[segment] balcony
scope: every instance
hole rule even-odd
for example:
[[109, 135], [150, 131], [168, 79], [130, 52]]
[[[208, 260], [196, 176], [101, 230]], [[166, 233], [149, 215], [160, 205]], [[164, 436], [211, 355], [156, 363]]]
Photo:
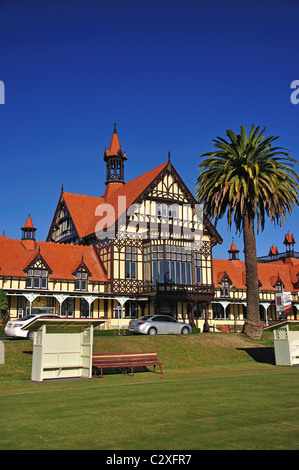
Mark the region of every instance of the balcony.
[[174, 297], [177, 301], [189, 301], [193, 300], [198, 301], [206, 301], [214, 299], [215, 290], [214, 285], [196, 284], [180, 285], [169, 283], [144, 283], [143, 288], [143, 293], [154, 294], [158, 296], [170, 296]]
[[214, 299], [215, 292], [214, 285], [197, 284], [191, 285], [179, 285], [171, 283], [154, 283], [144, 282], [140, 280], [130, 280], [114, 280], [113, 283], [112, 292], [115, 294], [119, 293], [129, 295], [146, 295], [150, 297], [172, 297], [173, 300], [178, 301], [210, 301]]

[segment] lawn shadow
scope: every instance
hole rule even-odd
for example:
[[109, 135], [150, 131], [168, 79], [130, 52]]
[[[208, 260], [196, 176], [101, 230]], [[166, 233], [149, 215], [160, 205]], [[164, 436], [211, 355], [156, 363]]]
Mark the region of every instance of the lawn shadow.
[[275, 365], [276, 364], [275, 359], [274, 347], [265, 347], [263, 348], [235, 348], [238, 350], [244, 351], [257, 362], [262, 363]]

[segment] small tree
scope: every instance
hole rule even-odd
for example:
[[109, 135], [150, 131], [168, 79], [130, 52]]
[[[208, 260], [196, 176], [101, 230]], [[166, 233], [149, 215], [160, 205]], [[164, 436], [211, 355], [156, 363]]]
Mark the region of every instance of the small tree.
[[8, 301], [6, 293], [1, 289], [0, 290], [0, 327], [3, 326], [5, 326], [9, 319], [8, 305]]

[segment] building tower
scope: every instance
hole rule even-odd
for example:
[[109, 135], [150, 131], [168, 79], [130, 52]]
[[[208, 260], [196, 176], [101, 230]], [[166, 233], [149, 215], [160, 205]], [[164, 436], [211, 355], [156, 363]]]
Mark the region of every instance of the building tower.
[[294, 236], [289, 233], [287, 233], [284, 240], [283, 244], [287, 245], [286, 246], [286, 256], [289, 257], [293, 257], [294, 255], [294, 244], [296, 243], [294, 237]]
[[236, 246], [234, 240], [235, 239], [233, 239], [230, 250], [228, 250], [229, 255], [229, 259], [232, 260], [238, 260], [239, 258], [239, 251]]
[[120, 183], [125, 184], [124, 175], [124, 162], [128, 159], [121, 149], [120, 143], [116, 129], [116, 124], [114, 124], [114, 130], [109, 148], [109, 150], [105, 149], [104, 156], [104, 160], [106, 163], [106, 185], [110, 183]]
[[37, 229], [33, 226], [33, 223], [31, 218], [29, 213], [29, 215], [24, 226], [21, 228], [22, 232], [22, 236], [21, 240], [31, 240], [35, 241], [35, 233]]

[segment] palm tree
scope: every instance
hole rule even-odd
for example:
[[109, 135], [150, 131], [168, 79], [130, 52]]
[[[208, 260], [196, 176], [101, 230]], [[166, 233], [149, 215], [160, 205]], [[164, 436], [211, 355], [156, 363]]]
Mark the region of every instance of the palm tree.
[[200, 172], [197, 182], [196, 189], [198, 200], [202, 203], [206, 214], [216, 222], [227, 213], [227, 219], [230, 229], [234, 221], [236, 232], [243, 232], [246, 274], [247, 296], [247, 316], [244, 326], [244, 333], [249, 337], [259, 339], [262, 334], [262, 325], [259, 314], [259, 293], [255, 231], [255, 222], [257, 231], [264, 228], [266, 214], [276, 224], [282, 225], [286, 217], [287, 213], [291, 213], [293, 208], [299, 205], [298, 199], [299, 179], [293, 168], [298, 162], [290, 157], [289, 150], [281, 147], [272, 147], [272, 143], [279, 137], [270, 136], [264, 137], [265, 127], [261, 132], [259, 127], [252, 125], [248, 137], [243, 125], [240, 133], [236, 135], [231, 129], [226, 131], [227, 140], [220, 137], [213, 139], [215, 151], [204, 153], [200, 157], [209, 156], [197, 166]]

